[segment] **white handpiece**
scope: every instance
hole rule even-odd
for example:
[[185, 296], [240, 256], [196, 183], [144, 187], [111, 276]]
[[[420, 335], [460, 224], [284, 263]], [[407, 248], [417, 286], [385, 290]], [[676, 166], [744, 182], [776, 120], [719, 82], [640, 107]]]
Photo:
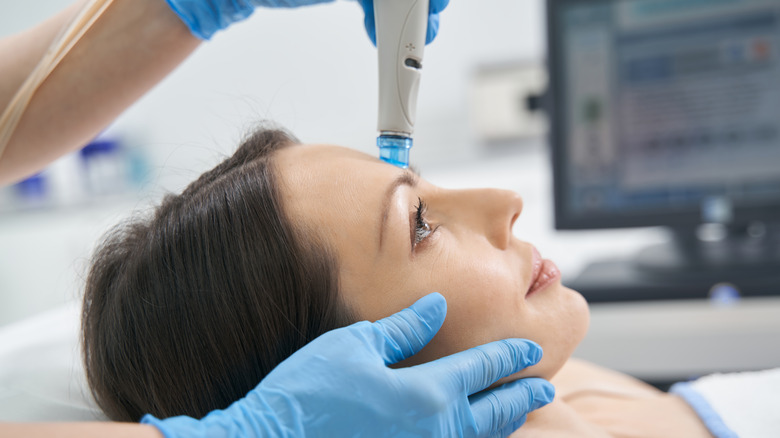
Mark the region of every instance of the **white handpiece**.
[[377, 46], [379, 61], [379, 114], [378, 129], [381, 136], [398, 136], [411, 138], [414, 131], [417, 99], [426, 40], [429, 6], [429, 0], [374, 0]]

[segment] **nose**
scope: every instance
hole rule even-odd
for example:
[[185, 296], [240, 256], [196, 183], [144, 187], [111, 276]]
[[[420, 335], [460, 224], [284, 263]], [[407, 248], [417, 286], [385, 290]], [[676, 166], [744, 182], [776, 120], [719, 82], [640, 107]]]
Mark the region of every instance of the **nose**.
[[519, 217], [523, 208], [523, 201], [521, 196], [512, 191], [496, 189], [476, 189], [461, 191], [457, 204], [461, 210], [461, 216], [467, 222], [467, 226], [476, 232], [482, 233], [493, 246], [503, 250], [509, 247], [512, 237], [512, 229], [515, 222]]

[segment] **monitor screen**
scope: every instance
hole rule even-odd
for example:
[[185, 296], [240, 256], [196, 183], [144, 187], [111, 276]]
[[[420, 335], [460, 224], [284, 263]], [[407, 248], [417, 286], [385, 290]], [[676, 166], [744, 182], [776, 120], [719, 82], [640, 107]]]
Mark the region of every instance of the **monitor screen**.
[[549, 0], [549, 27], [550, 107], [555, 186], [556, 224], [557, 228], [595, 228], [664, 225], [692, 225], [704, 222], [726, 222], [780, 219], [780, 0]]

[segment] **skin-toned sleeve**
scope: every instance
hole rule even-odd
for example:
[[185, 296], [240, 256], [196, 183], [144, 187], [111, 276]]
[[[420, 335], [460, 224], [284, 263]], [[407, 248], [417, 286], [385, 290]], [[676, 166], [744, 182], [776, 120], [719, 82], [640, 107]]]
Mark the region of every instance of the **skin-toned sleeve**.
[[[56, 158], [83, 145], [130, 105], [169, 73], [200, 44], [162, 0], [116, 0], [38, 89], [0, 160], [0, 185], [16, 181], [40, 169]], [[4, 109], [53, 41], [86, 2], [80, 0], [53, 17], [26, 31], [0, 40], [0, 108]], [[52, 437], [113, 437], [162, 438], [160, 432], [152, 426], [126, 423], [0, 423], [0, 436]]]
[[[165, 77], [198, 47], [200, 40], [193, 36], [164, 0], [114, 0], [106, 10], [37, 90], [0, 158], [0, 186], [23, 179], [57, 158], [84, 145], [110, 123], [125, 109]], [[55, 38], [87, 1], [81, 0], [55, 16], [33, 28], [0, 41], [0, 101], [0, 108], [5, 109], [22, 83], [31, 72]]]
[[50, 437], [67, 438], [101, 438], [106, 437], [123, 438], [127, 437], [138, 438], [163, 438], [162, 434], [153, 426], [131, 423], [102, 423], [98, 422], [92, 423], [85, 422], [79, 423], [0, 423], [0, 436], [38, 438]]

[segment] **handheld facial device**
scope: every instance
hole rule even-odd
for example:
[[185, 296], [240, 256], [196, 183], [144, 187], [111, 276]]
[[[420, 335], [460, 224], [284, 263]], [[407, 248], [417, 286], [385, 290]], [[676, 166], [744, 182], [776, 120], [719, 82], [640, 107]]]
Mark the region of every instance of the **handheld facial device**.
[[412, 146], [416, 112], [416, 106], [426, 38], [429, 8], [429, 0], [374, 0], [377, 46], [379, 62], [379, 87], [378, 136], [377, 145], [380, 150], [380, 159], [402, 168], [407, 168], [409, 163], [409, 151]]

